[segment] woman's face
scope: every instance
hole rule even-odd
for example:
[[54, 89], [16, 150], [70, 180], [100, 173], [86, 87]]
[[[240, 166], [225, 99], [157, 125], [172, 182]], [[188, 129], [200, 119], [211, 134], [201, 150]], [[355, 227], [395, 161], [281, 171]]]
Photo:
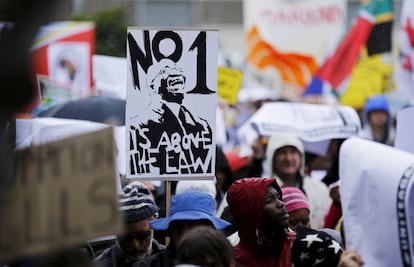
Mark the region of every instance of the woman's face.
[[264, 205], [262, 217], [263, 227], [273, 227], [276, 229], [280, 229], [285, 228], [289, 226], [289, 215], [286, 209], [282, 200], [282, 196], [278, 192], [273, 186], [269, 186], [266, 191], [264, 201]]

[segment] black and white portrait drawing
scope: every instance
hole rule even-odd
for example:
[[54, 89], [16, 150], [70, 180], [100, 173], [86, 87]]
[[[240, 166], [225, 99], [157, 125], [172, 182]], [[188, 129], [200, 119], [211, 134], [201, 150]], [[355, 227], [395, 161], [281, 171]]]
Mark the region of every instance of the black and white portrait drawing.
[[126, 113], [128, 134], [127, 149], [129, 166], [127, 176], [132, 178], [181, 179], [188, 177], [212, 178], [214, 174], [215, 146], [214, 136], [215, 124], [217, 76], [217, 31], [159, 31], [129, 30], [128, 35], [128, 66], [129, 70]]

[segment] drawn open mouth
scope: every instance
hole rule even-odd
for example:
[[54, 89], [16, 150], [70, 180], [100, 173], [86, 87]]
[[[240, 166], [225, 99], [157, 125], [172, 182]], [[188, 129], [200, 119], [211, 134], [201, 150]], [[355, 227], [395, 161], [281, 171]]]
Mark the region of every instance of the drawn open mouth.
[[168, 84], [168, 85], [172, 87], [178, 85], [183, 85], [184, 83], [184, 81], [182, 77], [176, 77], [178, 78], [169, 79]]
[[184, 87], [185, 81], [184, 77], [182, 76], [172, 76], [174, 77], [169, 77], [167, 82], [168, 84], [169, 91], [174, 93], [177, 92], [182, 91]]

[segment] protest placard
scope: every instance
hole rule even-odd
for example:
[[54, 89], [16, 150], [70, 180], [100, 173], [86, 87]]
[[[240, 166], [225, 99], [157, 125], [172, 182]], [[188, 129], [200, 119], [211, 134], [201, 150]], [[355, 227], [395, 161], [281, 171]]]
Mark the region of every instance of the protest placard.
[[366, 140], [356, 137], [352, 137], [343, 143], [340, 150], [339, 168], [341, 200], [343, 212], [346, 248], [358, 250], [366, 266], [386, 267], [393, 266], [413, 266], [414, 260], [413, 246], [414, 242], [414, 192], [413, 187], [414, 177], [414, 155], [376, 142]]
[[142, 178], [155, 180], [178, 179], [213, 179], [214, 175], [215, 149], [215, 124], [217, 100], [217, 92], [218, 31], [197, 31], [145, 30], [129, 28], [127, 36], [127, 62], [128, 68], [126, 118], [127, 178]]
[[218, 67], [218, 87], [217, 89], [218, 95], [232, 105], [236, 105], [238, 100], [237, 98], [242, 82], [243, 77], [243, 73], [237, 70], [225, 67]]
[[52, 252], [64, 248], [75, 246], [81, 246], [85, 241], [99, 236], [118, 233], [122, 230], [122, 222], [119, 215], [115, 179], [114, 141], [112, 129], [108, 128], [100, 131], [43, 145], [29, 147], [14, 153], [11, 174], [2, 180], [0, 199], [0, 212], [2, 219], [0, 226], [0, 261], [5, 263], [20, 257]]

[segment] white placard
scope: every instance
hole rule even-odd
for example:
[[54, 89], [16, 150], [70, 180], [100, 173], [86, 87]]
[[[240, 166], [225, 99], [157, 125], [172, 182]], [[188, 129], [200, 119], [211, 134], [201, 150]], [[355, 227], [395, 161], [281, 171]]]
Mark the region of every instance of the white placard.
[[127, 36], [127, 68], [128, 66], [126, 116], [127, 178], [160, 179], [214, 179], [215, 151], [215, 126], [217, 99], [217, 77], [218, 31], [198, 31], [144, 30], [129, 28]]
[[111, 96], [125, 100], [126, 98], [126, 70], [127, 72], [126, 63], [126, 58], [117, 57], [101, 55], [93, 55], [92, 59], [93, 67], [93, 77], [95, 88], [101, 95], [106, 95]]
[[397, 125], [396, 130], [395, 147], [402, 150], [412, 153], [414, 153], [414, 141], [413, 143], [414, 129], [413, 123], [414, 117], [414, 107], [410, 107], [405, 109], [401, 110], [397, 113]]
[[340, 190], [344, 221], [344, 230], [347, 249], [355, 249], [361, 255], [366, 266], [386, 267], [393, 266], [413, 266], [414, 260], [413, 248], [414, 242], [414, 192], [413, 187], [414, 177], [414, 155], [376, 142], [366, 140], [356, 137], [352, 137], [343, 143], [340, 150], [339, 167], [339, 173], [341, 181]]

